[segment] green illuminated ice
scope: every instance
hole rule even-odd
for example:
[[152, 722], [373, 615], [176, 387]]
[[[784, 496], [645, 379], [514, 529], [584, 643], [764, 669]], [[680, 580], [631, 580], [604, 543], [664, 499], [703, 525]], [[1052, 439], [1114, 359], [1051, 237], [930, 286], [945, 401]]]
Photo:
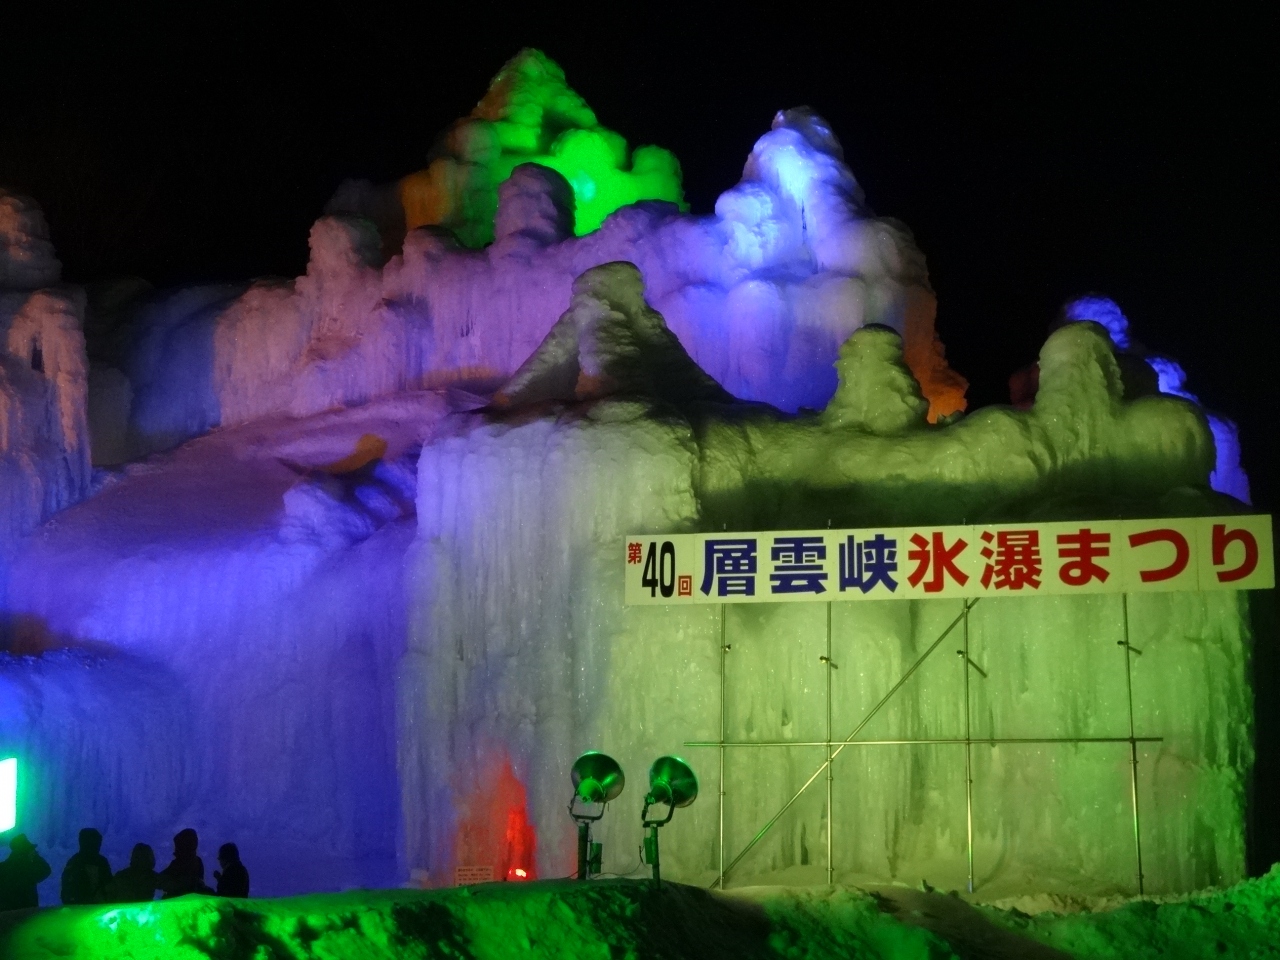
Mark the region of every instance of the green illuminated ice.
[[[704, 794], [663, 830], [663, 875], [710, 885], [719, 871], [719, 750], [685, 744], [720, 738], [721, 621], [718, 607], [624, 607], [622, 545], [627, 534], [713, 530], [795, 530], [899, 524], [1155, 517], [1237, 512], [1241, 505], [1208, 489], [1214, 447], [1202, 412], [1180, 398], [1139, 394], [1125, 380], [1106, 332], [1092, 323], [1072, 324], [1052, 334], [1040, 353], [1041, 387], [1033, 409], [986, 408], [948, 425], [931, 425], [895, 332], [878, 326], [857, 330], [840, 353], [838, 391], [824, 412], [788, 417], [769, 407], [726, 402], [643, 303], [639, 274], [628, 264], [608, 264], [579, 277], [569, 310], [501, 394], [507, 412], [460, 418], [424, 449], [419, 465], [418, 542], [409, 562], [417, 603], [401, 683], [401, 729], [437, 732], [402, 744], [401, 767], [409, 863], [437, 875], [466, 851], [443, 844], [434, 817], [412, 813], [449, 777], [464, 798], [495, 750], [507, 754], [526, 788], [544, 867], [571, 862], [572, 824], [564, 814], [570, 762], [587, 748], [607, 751], [632, 777], [663, 753], [685, 755], [700, 775]], [[1128, 605], [1136, 734], [1160, 740], [1137, 748], [1142, 850], [1146, 892], [1186, 891], [1240, 880], [1245, 870], [1245, 787], [1253, 759], [1247, 594], [1182, 592], [1134, 595]], [[730, 884], [826, 882], [828, 836], [836, 881], [904, 881], [963, 889], [967, 878], [964, 752], [953, 745], [887, 745], [846, 748], [833, 765], [832, 814], [827, 816], [825, 775], [803, 795], [728, 876]], [[1120, 894], [1138, 890], [1128, 743], [1020, 743], [973, 747], [974, 884], [985, 897], [1022, 892]], [[984, 598], [970, 614], [971, 698], [972, 735], [978, 738], [1112, 738], [1129, 736], [1122, 597]], [[820, 742], [817, 746], [728, 750], [725, 755], [724, 860], [729, 863], [821, 766], [826, 732], [826, 611], [823, 604], [759, 605], [725, 608], [725, 735], [729, 741]], [[959, 600], [832, 605], [832, 736], [842, 740], [962, 612]], [[962, 631], [959, 626], [859, 734], [860, 741], [964, 737]], [[616, 801], [595, 835], [605, 843], [605, 872], [634, 869], [639, 790]]]
[[455, 123], [436, 146], [430, 166], [401, 180], [397, 189], [406, 231], [429, 224], [449, 227], [466, 246], [481, 247], [493, 241], [498, 186], [522, 163], [535, 163], [559, 171], [572, 187], [574, 198], [574, 230], [579, 236], [597, 229], [611, 212], [641, 200], [664, 200], [685, 208], [679, 163], [673, 153], [656, 146], [640, 146], [632, 152], [623, 136], [601, 125], [589, 105], [569, 87], [560, 67], [538, 50], [526, 49], [510, 60], [495, 77], [488, 92], [469, 117]]

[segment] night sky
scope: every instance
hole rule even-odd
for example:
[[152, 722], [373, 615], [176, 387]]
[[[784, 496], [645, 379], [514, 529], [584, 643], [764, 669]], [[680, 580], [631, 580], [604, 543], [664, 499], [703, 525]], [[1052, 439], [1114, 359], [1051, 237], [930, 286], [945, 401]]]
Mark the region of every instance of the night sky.
[[537, 46], [558, 61], [602, 122], [636, 144], [658, 143], [679, 156], [693, 212], [709, 212], [718, 193], [736, 182], [749, 149], [779, 108], [808, 103], [831, 122], [875, 212], [906, 221], [926, 255], [940, 303], [939, 327], [953, 365], [972, 381], [972, 403], [1004, 402], [1008, 375], [1033, 359], [1061, 303], [1086, 291], [1117, 298], [1141, 342], [1186, 366], [1189, 390], [1241, 424], [1246, 464], [1260, 509], [1274, 508], [1273, 398], [1277, 391], [1273, 277], [1277, 267], [1275, 13], [1243, 14], [1240, 7], [1163, 5], [1146, 16], [1094, 10], [1052, 15], [1031, 4], [1018, 13], [900, 10], [889, 17], [855, 5], [774, 3], [767, 17], [750, 18], [742, 5], [701, 12], [687, 5], [547, 5], [517, 20], [501, 7], [469, 0], [459, 20], [399, 17], [371, 5], [345, 5], [340, 19], [314, 8], [308, 18], [185, 7], [170, 20], [49, 16], [26, 22], [7, 9], [0, 69], [0, 185], [33, 195], [45, 208], [68, 281], [88, 284], [134, 274], [160, 285], [302, 272], [309, 226], [342, 179], [359, 175], [382, 183], [422, 167], [436, 133], [472, 108], [501, 64], [522, 46]]

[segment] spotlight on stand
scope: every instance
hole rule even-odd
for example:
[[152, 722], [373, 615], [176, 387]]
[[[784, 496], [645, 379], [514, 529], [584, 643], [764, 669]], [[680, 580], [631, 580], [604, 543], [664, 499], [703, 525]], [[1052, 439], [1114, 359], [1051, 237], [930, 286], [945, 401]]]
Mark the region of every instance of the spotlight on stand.
[[[673, 756], [662, 756], [655, 761], [649, 771], [650, 786], [642, 812], [642, 822], [648, 833], [644, 840], [644, 861], [651, 866], [655, 886], [661, 885], [658, 829], [672, 820], [675, 808], [689, 806], [696, 798], [698, 791], [697, 777], [685, 761]], [[649, 816], [649, 808], [655, 805], [666, 805], [668, 809], [664, 818], [651, 820]]]
[[[590, 838], [591, 824], [602, 818], [607, 803], [619, 796], [625, 786], [625, 776], [620, 766], [613, 758], [597, 751], [590, 751], [578, 757], [571, 770], [571, 779], [575, 790], [569, 804], [569, 812], [578, 825], [578, 880], [588, 880], [591, 874], [601, 872], [602, 844], [592, 842]], [[582, 811], [578, 805], [599, 806], [599, 811], [593, 814]]]

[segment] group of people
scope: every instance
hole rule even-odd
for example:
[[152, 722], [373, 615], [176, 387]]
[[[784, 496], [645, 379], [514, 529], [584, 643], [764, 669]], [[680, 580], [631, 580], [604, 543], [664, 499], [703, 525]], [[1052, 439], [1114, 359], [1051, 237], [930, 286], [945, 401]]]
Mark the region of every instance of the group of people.
[[[165, 899], [191, 893], [201, 893], [243, 898], [249, 896], [249, 875], [234, 843], [223, 843], [218, 852], [219, 870], [213, 871], [214, 889], [206, 885], [203, 861], [198, 854], [198, 835], [194, 829], [184, 829], [175, 836], [172, 862], [162, 871], [157, 872], [154, 850], [148, 844], [139, 843], [134, 846], [128, 866], [113, 874], [108, 859], [101, 853], [102, 835], [96, 828], [85, 828], [79, 832], [79, 850], [67, 861], [61, 876], [60, 900], [66, 905], [150, 901], [158, 890]], [[9, 842], [10, 856], [0, 863], [0, 911], [39, 906], [37, 886], [51, 875], [52, 869], [25, 834], [15, 834]]]

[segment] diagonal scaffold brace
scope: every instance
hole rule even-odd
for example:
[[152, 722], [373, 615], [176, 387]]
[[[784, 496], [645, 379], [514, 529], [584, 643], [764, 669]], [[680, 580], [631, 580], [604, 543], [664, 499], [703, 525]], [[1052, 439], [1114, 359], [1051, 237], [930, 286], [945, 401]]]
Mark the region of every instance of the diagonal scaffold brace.
[[712, 886], [722, 886], [726, 877], [800, 798], [805, 792], [829, 767], [845, 746], [849, 745], [945, 640], [957, 626], [966, 620], [969, 612], [979, 601], [980, 597], [965, 602], [963, 611], [948, 625], [933, 643], [912, 665], [883, 697], [864, 717], [853, 730], [827, 757], [804, 784], [755, 835], [724, 869]]

